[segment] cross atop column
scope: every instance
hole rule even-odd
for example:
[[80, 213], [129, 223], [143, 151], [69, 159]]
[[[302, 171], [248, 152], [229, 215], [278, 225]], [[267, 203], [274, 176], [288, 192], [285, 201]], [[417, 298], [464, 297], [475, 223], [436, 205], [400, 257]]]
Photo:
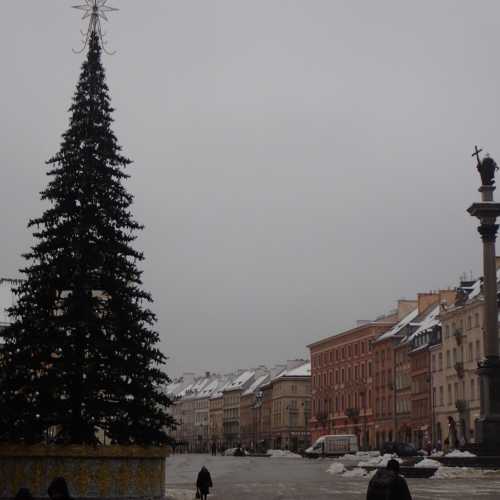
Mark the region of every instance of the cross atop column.
[[471, 156], [474, 157], [476, 157], [478, 165], [480, 164], [480, 160], [479, 155], [483, 150], [478, 148], [477, 144], [473, 153]]

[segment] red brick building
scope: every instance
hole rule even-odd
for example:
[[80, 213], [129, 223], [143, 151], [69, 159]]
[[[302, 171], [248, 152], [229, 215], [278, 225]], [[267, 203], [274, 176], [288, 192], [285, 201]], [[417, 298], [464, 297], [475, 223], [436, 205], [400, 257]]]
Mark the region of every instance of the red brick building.
[[372, 344], [379, 335], [392, 327], [397, 321], [397, 312], [376, 320], [359, 322], [355, 328], [339, 333], [309, 345], [311, 359], [312, 391], [312, 417], [310, 422], [311, 436], [313, 441], [322, 435], [329, 434], [357, 434], [362, 447], [374, 446], [373, 427], [373, 403]]

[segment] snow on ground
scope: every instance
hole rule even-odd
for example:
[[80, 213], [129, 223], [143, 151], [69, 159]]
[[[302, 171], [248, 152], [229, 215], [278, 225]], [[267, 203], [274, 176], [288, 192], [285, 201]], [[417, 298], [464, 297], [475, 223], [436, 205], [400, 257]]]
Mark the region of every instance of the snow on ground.
[[431, 479], [471, 479], [489, 477], [491, 478], [500, 477], [500, 471], [496, 470], [491, 470], [475, 468], [463, 467], [451, 467], [441, 466], [434, 474]]
[[368, 472], [364, 469], [358, 467], [351, 470], [345, 471], [342, 475], [342, 477], [353, 478], [363, 478], [370, 479], [374, 476], [377, 471], [375, 470]]
[[354, 469], [347, 470], [343, 464], [339, 462], [333, 462], [327, 470], [327, 472], [333, 475], [342, 475], [342, 477], [353, 478], [360, 478], [358, 477], [366, 478], [370, 478], [374, 475], [376, 471], [367, 472], [365, 469], [358, 467], [352, 468]]
[[381, 467], [386, 467], [390, 459], [394, 459], [401, 463], [404, 461], [395, 454], [385, 454], [382, 456], [377, 456], [373, 457], [366, 461], [360, 461], [358, 464], [359, 467], [368, 467], [372, 466]]
[[443, 465], [441, 463], [435, 460], [427, 458], [426, 458], [416, 464], [415, 465], [416, 468], [439, 468]]
[[302, 458], [302, 456], [292, 452], [288, 450], [270, 449], [271, 450], [267, 450], [267, 454], [272, 458]]
[[459, 458], [466, 457], [476, 457], [477, 455], [467, 451], [453, 450], [453, 451], [445, 455], [445, 457], [461, 457]]
[[336, 475], [344, 473], [346, 469], [344, 465], [342, 463], [338, 462], [333, 462], [327, 470], [327, 472], [333, 475]]

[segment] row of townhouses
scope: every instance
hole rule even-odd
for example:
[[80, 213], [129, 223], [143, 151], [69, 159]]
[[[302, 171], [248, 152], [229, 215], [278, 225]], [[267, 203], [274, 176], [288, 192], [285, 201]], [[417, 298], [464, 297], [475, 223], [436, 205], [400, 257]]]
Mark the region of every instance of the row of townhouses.
[[263, 366], [249, 370], [242, 370], [226, 375], [208, 374], [198, 377], [191, 373], [187, 373], [166, 388], [168, 393], [175, 403], [172, 407], [172, 413], [178, 424], [173, 436], [178, 444], [188, 451], [206, 452], [215, 444], [218, 450], [235, 447], [239, 445], [249, 449], [270, 448], [274, 447], [295, 450], [303, 448], [311, 441], [308, 425], [311, 415], [311, 364], [304, 360], [294, 360], [270, 369]]
[[[478, 362], [484, 357], [483, 344], [483, 323], [485, 303], [481, 278], [477, 280], [462, 280], [457, 288], [417, 294], [416, 300], [400, 300], [395, 311], [371, 321], [359, 321], [354, 328], [336, 333], [309, 345], [311, 361], [312, 414], [309, 426], [313, 440], [324, 434], [356, 434], [363, 448], [380, 448], [385, 441], [399, 441], [411, 443], [418, 447], [474, 443], [475, 422], [479, 416], [480, 392], [477, 372]], [[500, 259], [497, 258], [497, 280], [500, 279]]]

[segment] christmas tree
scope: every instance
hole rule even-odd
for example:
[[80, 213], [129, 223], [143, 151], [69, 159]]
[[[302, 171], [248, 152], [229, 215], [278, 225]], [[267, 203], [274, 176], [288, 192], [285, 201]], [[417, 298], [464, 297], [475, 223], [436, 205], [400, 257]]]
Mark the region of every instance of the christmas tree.
[[1, 433], [4, 440], [39, 442], [55, 429], [59, 441], [71, 443], [95, 443], [99, 428], [113, 442], [121, 444], [161, 444], [169, 441], [165, 430], [174, 423], [165, 410], [172, 403], [162, 390], [170, 380], [162, 369], [166, 359], [158, 348], [159, 336], [153, 329], [156, 316], [147, 308], [152, 297], [141, 289], [141, 273], [136, 264], [144, 259], [131, 245], [141, 227], [132, 217], [130, 207], [133, 199], [122, 183], [129, 176], [123, 171], [131, 161], [121, 155], [121, 149], [112, 130], [112, 109], [101, 58], [102, 47], [95, 28], [90, 34], [88, 49], [70, 111], [71, 115], [69, 128], [64, 134], [59, 152], [48, 161], [50, 181], [40, 196], [50, 204], [41, 217], [28, 222], [34, 232], [35, 244], [25, 257], [29, 263], [22, 271], [26, 280], [17, 288], [18, 302], [10, 311], [14, 323], [1, 334], [5, 343], [2, 354], [4, 372], [0, 380]]

